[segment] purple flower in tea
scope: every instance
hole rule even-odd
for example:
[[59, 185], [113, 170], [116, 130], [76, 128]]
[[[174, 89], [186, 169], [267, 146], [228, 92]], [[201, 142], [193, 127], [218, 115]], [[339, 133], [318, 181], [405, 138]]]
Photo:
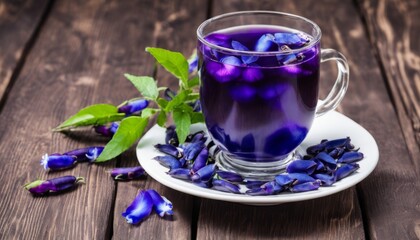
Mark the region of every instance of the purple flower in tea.
[[33, 194], [38, 196], [43, 195], [54, 192], [59, 193], [57, 192], [62, 192], [70, 189], [74, 187], [80, 182], [84, 182], [84, 177], [65, 176], [46, 180], [37, 180], [27, 184], [23, 187], [27, 190]]
[[137, 166], [135, 167], [119, 168], [115, 168], [111, 170], [111, 177], [115, 180], [129, 180], [138, 179], [141, 177], [145, 176], [145, 171], [141, 166]]
[[41, 164], [44, 168], [46, 170], [54, 170], [52, 171], [66, 169], [73, 167], [76, 163], [77, 158], [73, 156], [64, 155], [60, 154], [54, 154], [50, 155], [46, 154], [42, 156]]
[[126, 221], [131, 224], [137, 224], [150, 215], [151, 212], [153, 207], [153, 200], [149, 193], [147, 191], [143, 190], [139, 192], [139, 193], [134, 200], [126, 210], [122, 214], [123, 217], [125, 217]]
[[136, 100], [128, 102], [124, 105], [118, 108], [118, 112], [123, 113], [125, 113], [127, 116], [133, 114], [142, 110], [148, 106], [148, 100], [144, 99], [140, 99]]
[[147, 190], [147, 192], [150, 196], [153, 202], [153, 207], [155, 211], [160, 217], [164, 217], [166, 215], [173, 215], [173, 210], [172, 212], [173, 207], [172, 203], [166, 198], [163, 196], [162, 196], [154, 190], [152, 189]]

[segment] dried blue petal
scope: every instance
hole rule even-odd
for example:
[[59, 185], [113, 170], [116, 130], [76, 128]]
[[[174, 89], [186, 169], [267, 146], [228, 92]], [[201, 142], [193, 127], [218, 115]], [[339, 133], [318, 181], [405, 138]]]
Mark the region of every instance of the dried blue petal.
[[145, 171], [141, 166], [137, 166], [135, 167], [119, 168], [115, 168], [111, 170], [111, 177], [115, 179], [116, 180], [129, 180], [138, 179], [141, 177], [145, 176]]
[[325, 151], [329, 152], [336, 148], [341, 148], [347, 146], [350, 142], [351, 141], [349, 137], [345, 138], [344, 138], [332, 140], [330, 141], [324, 142], [325, 146]]
[[364, 157], [363, 153], [359, 152], [345, 152], [338, 160], [337, 162], [340, 163], [350, 163], [358, 161], [364, 158]]
[[313, 175], [314, 178], [320, 180], [322, 186], [330, 186], [336, 182], [335, 177], [334, 175], [319, 173]]
[[314, 172], [317, 166], [317, 165], [314, 161], [310, 160], [294, 160], [287, 166], [286, 171], [289, 173], [305, 173], [310, 175], [311, 174]]
[[245, 181], [245, 186], [250, 189], [254, 189], [259, 188], [268, 181], [251, 180], [245, 180], [244, 183]]
[[180, 145], [179, 144], [179, 140], [177, 134], [175, 130], [175, 126], [173, 125], [172, 125], [168, 127], [167, 128], [165, 132], [166, 134], [165, 138], [165, 142], [166, 144], [170, 144], [176, 146]]
[[[230, 182], [237, 183], [242, 183], [244, 179], [243, 178], [241, 175], [233, 172], [219, 170], [215, 172], [218, 176], [219, 177]], [[261, 186], [262, 184], [258, 185]]]
[[113, 134], [107, 126], [103, 125], [97, 125], [99, 126], [94, 126], [94, 128], [95, 132], [102, 135], [106, 137], [112, 137], [113, 135]]
[[[241, 59], [243, 63], [247, 65], [252, 63], [258, 60], [258, 56], [253, 56], [241, 55]], [[249, 49], [245, 46], [244, 45], [237, 41], [232, 41], [232, 45], [233, 49], [241, 51], [249, 51]]]
[[193, 108], [193, 112], [200, 112], [201, 110], [201, 105], [200, 100], [197, 100], [195, 101], [187, 104]]
[[46, 154], [42, 156], [41, 164], [45, 170], [58, 170], [67, 169], [73, 167], [76, 163], [76, 157], [65, 155], [58, 154], [50, 155]]
[[342, 165], [338, 168], [337, 169], [334, 174], [336, 182], [350, 175], [358, 169], [360, 168], [358, 164], [356, 163], [351, 163], [347, 164], [344, 164]]
[[284, 188], [278, 184], [277, 183], [276, 181], [265, 182], [261, 187], [257, 188], [254, 188], [246, 191], [246, 194], [256, 196], [272, 195], [277, 194], [284, 190]]
[[258, 40], [255, 47], [255, 51], [262, 52], [268, 51], [272, 46], [275, 38], [274, 38], [273, 34], [263, 34]]
[[325, 152], [321, 152], [317, 154], [315, 158], [321, 161], [322, 161], [328, 172], [332, 171], [336, 169], [337, 165], [336, 161], [330, 155]]
[[166, 156], [157, 156], [154, 158], [153, 159], [159, 162], [161, 165], [170, 169], [175, 169], [180, 168], [184, 165], [178, 159], [174, 157], [169, 155], [164, 155]]
[[191, 138], [190, 142], [194, 143], [199, 142], [205, 142], [207, 138], [206, 139], [204, 131], [200, 131], [198, 132], [197, 132], [193, 134], [191, 134]]
[[157, 144], [153, 146], [161, 152], [167, 154], [176, 158], [181, 158], [183, 155], [183, 151], [182, 149], [170, 144]]
[[109, 130], [112, 134], [112, 135], [116, 133], [116, 132], [119, 127], [119, 123], [117, 122], [112, 122], [109, 128]]
[[122, 216], [125, 217], [127, 222], [131, 224], [137, 224], [150, 215], [151, 212], [153, 207], [153, 201], [150, 195], [147, 191], [142, 190], [136, 197], [129, 207], [127, 208], [125, 212], [122, 213]]
[[295, 185], [290, 188], [290, 191], [293, 192], [303, 192], [316, 190], [320, 187], [321, 183], [321, 181], [317, 180], [313, 182], [307, 182]]
[[214, 164], [210, 164], [202, 168], [196, 172], [192, 175], [191, 180], [194, 182], [206, 182], [210, 180], [211, 180], [215, 173], [216, 169], [216, 165]]
[[212, 188], [217, 190], [220, 191], [227, 192], [231, 193], [240, 194], [240, 190], [239, 186], [230, 182], [224, 180], [218, 179], [213, 179], [212, 182]]
[[125, 115], [130, 115], [140, 111], [147, 107], [149, 103], [148, 100], [144, 99], [140, 99], [129, 102], [128, 102], [124, 105], [118, 108], [118, 112], [123, 113], [127, 114]]
[[80, 182], [84, 182], [84, 177], [64, 176], [47, 180], [37, 180], [33, 182], [29, 183], [24, 186], [26, 190], [30, 192], [34, 195], [44, 195], [48, 193], [55, 192], [62, 192], [70, 189], [74, 187]]
[[303, 173], [282, 173], [284, 174], [280, 174], [275, 177], [275, 181], [281, 186], [287, 186], [299, 184], [307, 182], [311, 182], [315, 181], [315, 179], [307, 174]]
[[166, 173], [172, 177], [179, 179], [186, 180], [191, 180], [191, 171], [189, 169], [183, 168], [175, 168], [177, 169], [172, 169]]
[[152, 199], [153, 203], [153, 207], [155, 211], [160, 217], [164, 217], [166, 215], [173, 215], [173, 210], [172, 212], [173, 207], [172, 203], [166, 198], [163, 196], [162, 196], [154, 190], [152, 189], [147, 190], [147, 191]]
[[209, 155], [207, 148], [204, 147], [200, 152], [195, 159], [193, 164], [192, 167], [192, 173], [194, 173], [196, 172], [205, 166], [206, 166]]
[[87, 158], [90, 163], [95, 162], [96, 158], [97, 159], [104, 149], [104, 147], [89, 147], [87, 152], [86, 155]]
[[336, 148], [329, 152], [328, 154], [335, 159], [337, 159], [341, 157], [344, 153], [346, 150], [346, 148], [342, 147], [344, 148]]
[[209, 182], [193, 182], [193, 184], [199, 187], [206, 188], [211, 188], [212, 186], [212, 181], [207, 181]]
[[203, 141], [196, 141], [198, 142], [190, 143], [188, 144], [183, 147], [184, 151], [184, 156], [187, 161], [190, 161], [195, 159], [196, 157], [205, 146]]
[[63, 153], [63, 155], [71, 156], [72, 157], [76, 158], [76, 161], [78, 162], [82, 162], [89, 161], [91, 157], [92, 158], [97, 159], [93, 157], [96, 153], [96, 157], [102, 152], [103, 148], [103, 147], [96, 146], [92, 147], [80, 148]]

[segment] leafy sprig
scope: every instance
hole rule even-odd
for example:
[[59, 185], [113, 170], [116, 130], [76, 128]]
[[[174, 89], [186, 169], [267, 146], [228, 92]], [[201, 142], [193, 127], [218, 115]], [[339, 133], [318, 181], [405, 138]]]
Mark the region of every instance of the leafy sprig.
[[[199, 98], [196, 88], [199, 84], [199, 78], [190, 72], [188, 60], [179, 52], [175, 52], [160, 48], [153, 48], [149, 47], [145, 50], [150, 53], [162, 67], [178, 79], [179, 83], [179, 89], [177, 94], [171, 98], [167, 99], [161, 96], [163, 91], [167, 90], [167, 87], [159, 87], [156, 80], [152, 77], [148, 76], [137, 76], [126, 73], [124, 75], [134, 86], [139, 92], [142, 98], [155, 103], [153, 105], [158, 107], [149, 107], [142, 110], [140, 114], [128, 116], [124, 113], [118, 112], [119, 106], [107, 104], [95, 104], [82, 109], [54, 129], [54, 131], [64, 131], [72, 128], [101, 125], [117, 121], [121, 121], [120, 125], [110, 141], [106, 145], [103, 151], [95, 162], [102, 162], [111, 160], [125, 151], [141, 138], [150, 120], [156, 115], [156, 123], [163, 128], [171, 116], [176, 126], [176, 130], [180, 143], [184, 142], [189, 132], [190, 126], [192, 124], [205, 121], [202, 113], [194, 110], [193, 105]], [[134, 99], [122, 102], [121, 107]]]

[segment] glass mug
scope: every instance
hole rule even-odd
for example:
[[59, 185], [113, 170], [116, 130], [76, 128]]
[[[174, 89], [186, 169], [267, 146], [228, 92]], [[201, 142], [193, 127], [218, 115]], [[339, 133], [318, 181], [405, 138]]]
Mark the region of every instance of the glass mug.
[[[282, 172], [294, 156], [295, 149], [302, 143], [312, 125], [314, 118], [335, 109], [344, 96], [348, 86], [349, 68], [345, 57], [334, 49], [320, 49], [321, 29], [313, 22], [303, 17], [286, 13], [267, 11], [245, 11], [225, 14], [208, 19], [199, 26], [197, 32], [198, 44], [200, 87], [200, 99], [207, 129], [212, 139], [221, 151], [215, 156], [218, 166], [223, 169], [236, 172], [250, 179], [267, 180]], [[324, 101], [318, 101], [320, 62], [336, 60], [338, 68], [338, 76], [332, 89]]]

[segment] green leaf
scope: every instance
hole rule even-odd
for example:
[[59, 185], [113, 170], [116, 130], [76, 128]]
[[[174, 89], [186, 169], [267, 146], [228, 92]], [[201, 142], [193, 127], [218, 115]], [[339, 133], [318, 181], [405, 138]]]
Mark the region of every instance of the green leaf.
[[144, 97], [147, 99], [156, 100], [158, 96], [159, 92], [158, 90], [156, 81], [152, 77], [144, 76], [135, 76], [127, 73], [123, 75], [138, 89], [138, 90], [142, 95]]
[[187, 97], [190, 92], [189, 90], [181, 90], [172, 100], [168, 102], [168, 104], [165, 108], [166, 111], [171, 111], [178, 106], [184, 103]]
[[164, 127], [165, 123], [166, 123], [167, 117], [166, 112], [162, 111], [160, 112], [159, 113], [159, 114], [156, 121], [157, 121], [157, 124], [162, 127]]
[[157, 103], [161, 109], [165, 109], [167, 107], [168, 103], [168, 102], [167, 100], [162, 98], [158, 98], [156, 102], [157, 102]]
[[191, 120], [191, 124], [197, 123], [204, 122], [204, 115], [200, 112], [191, 112], [190, 114]]
[[155, 114], [159, 111], [160, 111], [159, 109], [151, 108], [146, 108], [141, 111], [141, 115], [144, 119], [145, 118], [149, 117]]
[[73, 127], [85, 126], [94, 125], [101, 125], [109, 122], [118, 121], [125, 117], [125, 113], [118, 113], [118, 109], [116, 106], [108, 104], [95, 104], [82, 109], [77, 113], [52, 130], [57, 131], [61, 131]]
[[191, 88], [196, 87], [194, 86], [199, 86], [200, 82], [200, 80], [198, 76], [195, 76], [195, 77], [189, 80], [188, 83], [188, 87]]
[[191, 124], [191, 119], [189, 113], [183, 111], [178, 109], [175, 109], [173, 113], [173, 119], [176, 126], [176, 133], [177, 133], [180, 144], [184, 143], [185, 140], [189, 133]]
[[189, 66], [186, 58], [179, 52], [175, 52], [160, 48], [153, 48], [149, 47], [145, 49], [169, 72], [179, 79], [180, 79], [184, 86], [188, 88], [188, 74]]
[[148, 123], [148, 118], [140, 117], [136, 116], [132, 116], [123, 119], [120, 124], [117, 130], [112, 139], [108, 143], [105, 147], [103, 151], [100, 155], [95, 162], [102, 162], [110, 160], [116, 157], [129, 148], [142, 136], [145, 129]]

